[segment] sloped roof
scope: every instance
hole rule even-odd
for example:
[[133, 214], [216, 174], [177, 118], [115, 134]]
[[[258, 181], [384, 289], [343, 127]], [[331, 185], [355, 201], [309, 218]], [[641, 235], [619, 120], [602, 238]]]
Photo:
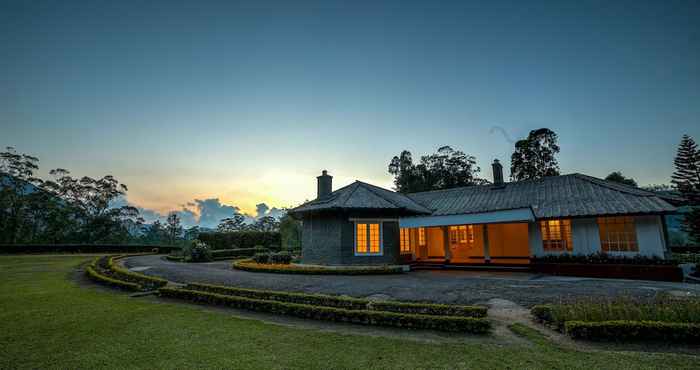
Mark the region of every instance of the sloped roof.
[[289, 213], [300, 213], [330, 209], [385, 209], [402, 210], [410, 213], [419, 214], [431, 214], [430, 210], [412, 200], [412, 199], [402, 194], [359, 181], [353, 183], [331, 193], [328, 197], [311, 201], [290, 210]]
[[655, 194], [641, 189], [580, 174], [561, 175], [541, 179], [507, 183], [499, 188], [492, 185], [473, 186], [450, 189], [407, 194], [408, 197], [432, 210], [432, 215], [444, 215], [478, 213], [521, 208], [531, 208], [536, 218], [570, 217], [583, 216], [673, 212], [676, 208]]

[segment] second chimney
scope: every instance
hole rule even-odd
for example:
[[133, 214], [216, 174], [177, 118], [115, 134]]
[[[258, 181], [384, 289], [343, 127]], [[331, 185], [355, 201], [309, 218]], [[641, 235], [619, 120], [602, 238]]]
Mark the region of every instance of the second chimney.
[[498, 159], [495, 159], [493, 163], [492, 162], [493, 178], [493, 184], [496, 186], [502, 186], [504, 185], [503, 176], [503, 169]]
[[326, 170], [323, 170], [321, 176], [317, 176], [317, 199], [327, 198], [332, 192], [332, 176], [328, 175]]

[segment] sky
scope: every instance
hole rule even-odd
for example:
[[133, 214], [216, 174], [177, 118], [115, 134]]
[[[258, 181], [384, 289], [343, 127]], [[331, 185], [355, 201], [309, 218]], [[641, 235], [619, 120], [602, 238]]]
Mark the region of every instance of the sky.
[[446, 144], [475, 156], [485, 178], [491, 179], [490, 163], [497, 157], [508, 166], [514, 140], [525, 137], [530, 130], [546, 126], [559, 134], [561, 172], [578, 172], [601, 177], [618, 170], [644, 184], [669, 183], [675, 151], [683, 133], [700, 138], [700, 1], [418, 1], [188, 1], [5, 1], [0, 2], [0, 146], [39, 156], [42, 176], [52, 168], [68, 168], [74, 175], [95, 177], [110, 174], [129, 186], [126, 202], [159, 216], [173, 210], [192, 213], [194, 219], [238, 211], [256, 216], [260, 210], [295, 206], [315, 196], [316, 178], [324, 168], [334, 176], [334, 189], [358, 179], [388, 188], [393, 184], [386, 167], [393, 156], [408, 148], [417, 158]]

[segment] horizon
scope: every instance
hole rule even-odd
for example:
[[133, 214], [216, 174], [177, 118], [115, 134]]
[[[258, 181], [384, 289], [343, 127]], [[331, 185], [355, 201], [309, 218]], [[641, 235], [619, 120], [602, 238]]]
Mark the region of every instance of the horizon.
[[508, 174], [513, 143], [535, 128], [548, 127], [559, 135], [561, 174], [578, 173], [601, 178], [616, 170], [644, 185], [669, 183], [676, 149], [684, 133], [700, 140], [700, 22], [700, 2], [623, 1], [612, 3], [501, 2], [476, 7], [466, 2], [449, 2], [440, 7], [411, 2], [383, 2], [351, 5], [305, 2], [294, 5], [212, 2], [195, 8], [168, 2], [143, 4], [129, 2], [7, 3], [0, 4], [4, 60], [0, 74], [6, 88], [0, 89], [0, 144], [40, 158], [40, 178], [54, 168], [67, 168], [73, 176], [99, 177], [110, 174], [129, 187], [126, 201], [148, 213], [188, 212], [214, 218], [237, 209], [251, 216], [261, 214], [316, 198], [316, 178], [325, 168], [334, 178], [334, 190], [357, 180], [392, 190], [392, 176], [386, 171], [390, 160], [406, 148], [416, 160], [446, 144], [476, 157], [482, 178], [491, 179], [490, 162], [499, 158]]

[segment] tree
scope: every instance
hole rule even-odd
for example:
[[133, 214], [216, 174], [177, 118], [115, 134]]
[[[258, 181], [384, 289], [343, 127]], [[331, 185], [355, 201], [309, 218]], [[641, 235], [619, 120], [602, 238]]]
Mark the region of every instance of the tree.
[[181, 223], [180, 217], [175, 212], [171, 212], [167, 218], [166, 223], [167, 224], [166, 228], [166, 232], [168, 236], [169, 242], [170, 245], [174, 245], [177, 240], [181, 237], [183, 230]]
[[167, 237], [166, 231], [162, 224], [158, 219], [151, 224], [144, 227], [142, 238], [147, 244], [162, 244]]
[[36, 185], [41, 183], [40, 179], [34, 177], [34, 173], [38, 168], [38, 158], [25, 154], [18, 154], [13, 147], [7, 147], [5, 152], [0, 152], [0, 241], [8, 243], [16, 243], [34, 227], [29, 217], [32, 206], [30, 194], [35, 191]]
[[535, 179], [550, 176], [555, 176], [559, 175], [559, 168], [555, 155], [561, 150], [557, 144], [557, 134], [547, 128], [542, 128], [530, 131], [528, 138], [520, 140], [515, 143], [515, 150], [511, 157], [511, 179], [517, 181], [529, 179]]
[[605, 180], [619, 183], [631, 186], [636, 187], [638, 186], [636, 181], [634, 179], [623, 176], [621, 172], [620, 171], [616, 171], [611, 173], [605, 178]]
[[288, 250], [297, 250], [301, 249], [301, 223], [289, 215], [285, 215], [280, 219], [279, 226], [282, 248]]
[[190, 241], [198, 238], [200, 233], [200, 231], [199, 226], [192, 226], [184, 231], [184, 239], [188, 241]]
[[251, 230], [265, 232], [280, 230], [279, 229], [280, 224], [277, 219], [271, 216], [265, 216], [260, 218], [249, 227]]
[[454, 188], [487, 183], [487, 181], [478, 177], [480, 169], [476, 164], [476, 159], [472, 156], [468, 155], [461, 151], [457, 151], [449, 146], [442, 146], [434, 154], [422, 156], [419, 164], [414, 164], [411, 153], [405, 149], [399, 156], [393, 157], [388, 166], [388, 172], [394, 176], [394, 182], [396, 190], [403, 193]]
[[245, 216], [238, 214], [234, 214], [232, 217], [223, 219], [220, 222], [217, 228], [218, 232], [232, 232], [241, 231], [246, 229]]
[[678, 148], [674, 162], [675, 170], [673, 174], [671, 182], [675, 185], [683, 197], [687, 200], [691, 210], [685, 215], [682, 226], [683, 228], [695, 242], [700, 242], [700, 153], [696, 144], [692, 137], [684, 134]]

